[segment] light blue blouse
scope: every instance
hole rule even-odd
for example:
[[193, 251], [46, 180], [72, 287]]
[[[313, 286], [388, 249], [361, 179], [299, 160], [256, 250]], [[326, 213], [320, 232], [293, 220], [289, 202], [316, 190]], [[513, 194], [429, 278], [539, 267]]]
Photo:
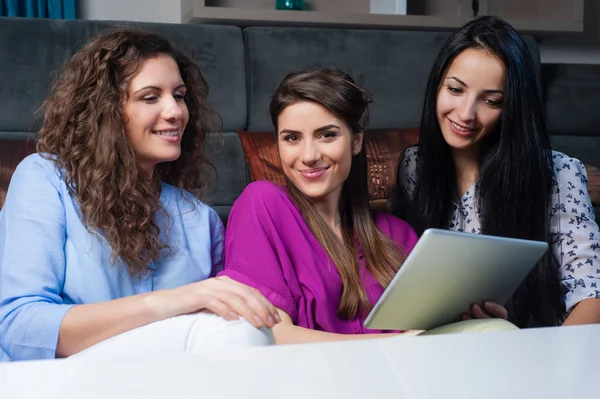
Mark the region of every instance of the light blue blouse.
[[160, 200], [170, 217], [169, 229], [161, 228], [167, 220], [159, 211], [156, 220], [172, 250], [172, 255], [150, 266], [156, 271], [144, 278], [131, 277], [123, 262], [111, 263], [111, 248], [102, 236], [89, 232], [82, 223], [77, 202], [70, 194], [53, 161], [34, 154], [23, 160], [16, 169], [11, 181], [4, 206], [0, 213], [0, 361], [54, 358], [61, 321], [67, 311], [75, 304], [90, 304], [163, 289], [167, 289], [206, 279], [222, 269], [224, 230], [216, 211], [199, 201], [190, 193], [163, 183]]

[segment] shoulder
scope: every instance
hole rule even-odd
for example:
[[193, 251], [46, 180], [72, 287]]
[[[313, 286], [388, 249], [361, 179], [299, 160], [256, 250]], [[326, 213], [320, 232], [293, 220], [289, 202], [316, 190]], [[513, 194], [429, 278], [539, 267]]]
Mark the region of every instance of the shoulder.
[[407, 148], [404, 150], [400, 158], [401, 165], [403, 168], [414, 169], [418, 158], [419, 149], [416, 145]]
[[388, 213], [378, 212], [374, 212], [373, 216], [375, 223], [382, 233], [384, 233], [408, 251], [412, 249], [418, 240], [418, 236], [412, 227], [408, 223], [401, 219]]
[[411, 146], [404, 150], [399, 160], [398, 169], [404, 178], [408, 176], [413, 177], [415, 171], [418, 158], [418, 153], [419, 151], [417, 146]]
[[49, 181], [58, 191], [64, 181], [56, 163], [50, 155], [35, 153], [24, 158], [17, 166], [12, 176], [11, 183], [14, 185], [27, 182], [26, 186], [32, 189], [39, 190], [43, 190], [46, 186], [38, 184], [43, 181]]
[[558, 185], [568, 184], [579, 185], [585, 185], [587, 182], [587, 176], [584, 164], [579, 159], [571, 157], [561, 152], [556, 151], [552, 151], [552, 160], [554, 177]]
[[249, 225], [263, 225], [268, 224], [284, 229], [291, 224], [301, 224], [303, 219], [299, 209], [295, 202], [288, 195], [287, 188], [267, 181], [257, 181], [249, 184], [235, 201], [232, 207], [228, 220], [228, 230], [235, 228], [247, 229]]
[[247, 185], [243, 192], [235, 202], [238, 204], [242, 204], [257, 205], [262, 204], [268, 206], [276, 206], [284, 204], [289, 205], [293, 204], [292, 199], [288, 196], [286, 188], [268, 181], [256, 181]]
[[416, 159], [416, 158], [418, 155], [418, 146], [416, 145], [414, 145], [407, 148], [403, 151], [402, 158], [407, 158]]
[[55, 172], [56, 168], [56, 164], [50, 155], [47, 154], [33, 153], [24, 158], [17, 166], [16, 171], [30, 171], [34, 173], [47, 173], [48, 171]]
[[170, 213], [177, 213], [188, 217], [192, 216], [201, 220], [208, 220], [211, 226], [213, 226], [220, 223], [220, 218], [216, 210], [196, 197], [194, 194], [187, 190], [176, 187], [166, 183], [162, 182], [161, 187], [162, 191], [161, 196], [161, 201], [165, 209]]

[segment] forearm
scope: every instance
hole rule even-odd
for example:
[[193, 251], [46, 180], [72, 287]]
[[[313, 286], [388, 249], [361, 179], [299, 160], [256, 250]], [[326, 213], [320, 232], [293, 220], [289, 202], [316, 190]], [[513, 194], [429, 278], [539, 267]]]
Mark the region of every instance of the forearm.
[[389, 338], [398, 335], [393, 333], [387, 334], [342, 334], [313, 330], [297, 326], [287, 323], [280, 323], [273, 327], [273, 332], [276, 344], [292, 344], [309, 343], [326, 342], [343, 341], [360, 340], [382, 338]]
[[570, 325], [574, 325], [591, 324], [600, 323], [600, 299], [596, 298], [588, 298], [590, 299], [585, 299], [576, 305], [566, 320], [566, 321], [562, 324], [566, 326]]
[[328, 342], [343, 341], [360, 340], [382, 338], [388, 338], [399, 335], [399, 333], [379, 334], [345, 334], [333, 333], [315, 330], [310, 329], [294, 325], [290, 316], [283, 310], [277, 308], [277, 311], [282, 321], [272, 328], [276, 344], [296, 344], [307, 343]]
[[178, 313], [172, 309], [164, 309], [157, 304], [156, 296], [161, 295], [161, 291], [151, 293], [136, 295], [100, 303], [73, 306], [65, 315], [60, 326], [56, 351], [56, 357], [68, 357], [102, 341], [135, 328], [176, 315]]

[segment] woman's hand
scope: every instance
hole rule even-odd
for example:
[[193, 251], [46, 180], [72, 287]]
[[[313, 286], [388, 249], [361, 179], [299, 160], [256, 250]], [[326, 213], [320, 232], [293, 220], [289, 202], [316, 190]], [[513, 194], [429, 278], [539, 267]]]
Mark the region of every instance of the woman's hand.
[[264, 326], [271, 328], [281, 320], [274, 306], [257, 290], [235, 281], [225, 276], [208, 279], [169, 290], [157, 291], [158, 296], [154, 296], [153, 300], [159, 308], [163, 318], [171, 317], [182, 314], [191, 313], [203, 310], [208, 310], [228, 320], [237, 320], [240, 316], [258, 328]]
[[464, 313], [461, 320], [480, 319], [495, 318], [508, 319], [508, 314], [507, 309], [497, 303], [490, 301], [486, 301], [482, 306], [475, 304], [471, 305], [470, 313]]

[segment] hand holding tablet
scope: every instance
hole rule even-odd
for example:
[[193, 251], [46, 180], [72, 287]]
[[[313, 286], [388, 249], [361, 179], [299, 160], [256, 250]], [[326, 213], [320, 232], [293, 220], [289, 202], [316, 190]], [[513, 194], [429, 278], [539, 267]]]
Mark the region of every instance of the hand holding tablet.
[[404, 330], [427, 330], [461, 320], [462, 313], [468, 312], [472, 304], [480, 304], [489, 301], [504, 305], [535, 265], [548, 249], [546, 242], [472, 234], [436, 229], [428, 229], [421, 237], [365, 320], [365, 327], [375, 329]]

